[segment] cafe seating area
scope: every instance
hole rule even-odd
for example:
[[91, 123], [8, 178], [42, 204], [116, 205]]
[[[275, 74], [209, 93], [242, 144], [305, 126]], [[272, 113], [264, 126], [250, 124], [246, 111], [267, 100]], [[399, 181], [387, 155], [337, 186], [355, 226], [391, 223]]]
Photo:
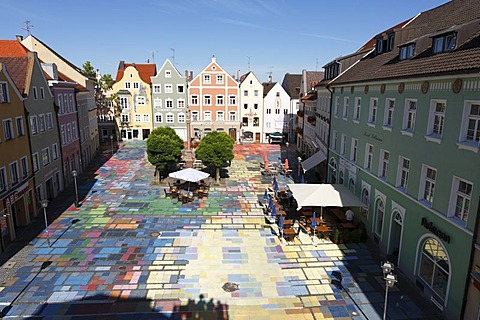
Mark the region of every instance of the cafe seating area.
[[266, 161], [268, 162], [261, 162], [260, 165], [260, 170], [262, 174], [262, 175], [271, 176], [276, 176], [280, 174], [285, 176], [289, 176], [291, 174], [292, 170], [289, 168], [287, 163], [277, 162], [270, 162]]
[[165, 197], [170, 197], [168, 198], [174, 199], [184, 204], [192, 202], [195, 199], [204, 199], [209, 196], [210, 183], [206, 183], [203, 180], [197, 183], [193, 183], [187, 182], [182, 183], [179, 179], [173, 183], [169, 183], [169, 187], [164, 190]]

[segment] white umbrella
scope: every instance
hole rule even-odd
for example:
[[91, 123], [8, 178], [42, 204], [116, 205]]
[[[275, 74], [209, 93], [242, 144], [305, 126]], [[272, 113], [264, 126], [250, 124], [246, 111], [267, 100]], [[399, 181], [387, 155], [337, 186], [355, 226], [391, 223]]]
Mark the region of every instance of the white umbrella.
[[190, 182], [197, 182], [204, 179], [209, 178], [210, 174], [191, 168], [188, 168], [173, 172], [169, 174], [169, 177], [176, 179], [178, 179]]

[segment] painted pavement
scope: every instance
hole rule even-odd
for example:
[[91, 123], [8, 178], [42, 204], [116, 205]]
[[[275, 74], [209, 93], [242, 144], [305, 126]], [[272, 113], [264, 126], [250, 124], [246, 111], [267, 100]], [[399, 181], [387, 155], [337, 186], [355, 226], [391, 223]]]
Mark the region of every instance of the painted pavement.
[[[0, 308], [14, 302], [6, 318], [57, 319], [204, 319], [362, 319], [380, 319], [383, 311], [383, 282], [378, 262], [373, 260], [364, 244], [337, 245], [326, 241], [316, 244], [304, 233], [293, 243], [287, 244], [275, 235], [276, 228], [266, 223], [259, 201], [266, 187], [271, 186], [272, 178], [260, 175], [260, 163], [266, 153], [270, 161], [279, 161], [286, 156], [278, 145], [235, 145], [236, 156], [228, 170], [229, 177], [218, 186], [212, 184], [208, 198], [198, 199], [189, 204], [182, 204], [164, 196], [162, 185], [154, 181], [152, 166], [147, 163], [144, 142], [130, 142], [95, 172], [95, 178], [79, 186], [89, 192], [80, 209], [70, 206], [48, 229], [53, 245], [48, 247], [45, 231], [31, 243], [34, 248], [29, 257], [29, 263], [0, 288]], [[390, 298], [389, 317], [397, 319], [423, 318], [422, 310], [406, 296], [397, 294], [395, 287]], [[345, 291], [331, 284], [333, 271], [342, 272]], [[292, 180], [278, 176], [280, 189]], [[225, 290], [225, 283], [237, 285], [231, 290]], [[50, 261], [51, 265], [41, 270], [42, 263]]]

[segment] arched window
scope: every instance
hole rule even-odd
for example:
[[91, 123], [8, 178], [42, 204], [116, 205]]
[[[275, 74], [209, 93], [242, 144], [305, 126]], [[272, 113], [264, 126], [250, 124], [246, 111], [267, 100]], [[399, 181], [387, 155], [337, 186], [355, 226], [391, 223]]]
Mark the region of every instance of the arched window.
[[420, 262], [419, 275], [420, 277], [431, 289], [434, 292], [443, 300], [445, 299], [449, 277], [449, 261], [445, 249], [439, 241], [433, 238], [427, 238], [423, 244]]
[[339, 184], [343, 184], [344, 182], [344, 172], [342, 171], [340, 171], [339, 176]]
[[375, 233], [379, 236], [381, 236], [382, 232], [383, 222], [385, 209], [384, 206], [384, 202], [380, 199], [378, 199], [376, 205], [375, 225]]
[[402, 216], [399, 212], [395, 212], [394, 217], [394, 221], [400, 225], [403, 225], [403, 220]]
[[367, 188], [364, 188], [362, 191], [361, 199], [365, 206], [361, 208], [361, 213], [366, 217], [368, 216], [369, 206], [369, 192]]
[[352, 177], [351, 179], [350, 177], [349, 182], [349, 190], [353, 193], [355, 194], [355, 182]]
[[337, 168], [336, 163], [334, 159], [333, 158], [330, 162], [331, 181], [332, 184], [336, 184], [337, 176]]

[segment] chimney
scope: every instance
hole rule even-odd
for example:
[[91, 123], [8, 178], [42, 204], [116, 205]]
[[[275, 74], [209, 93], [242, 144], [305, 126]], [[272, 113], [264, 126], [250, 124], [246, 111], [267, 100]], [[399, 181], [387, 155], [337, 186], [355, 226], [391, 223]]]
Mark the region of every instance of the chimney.
[[189, 80], [190, 82], [193, 78], [193, 71], [190, 71], [190, 75]]
[[237, 72], [236, 78], [239, 82], [240, 80], [240, 69], [238, 69]]
[[271, 83], [272, 81], [272, 75], [270, 74], [268, 78], [268, 82]]
[[23, 40], [23, 36], [21, 35], [16, 35], [16, 40], [20, 42]]
[[118, 69], [120, 70], [124, 70], [125, 68], [125, 61], [121, 60], [119, 64], [119, 65]]
[[188, 76], [189, 71], [187, 70], [186, 69], [184, 75], [185, 73], [185, 77], [188, 81], [188, 78], [189, 74]]

